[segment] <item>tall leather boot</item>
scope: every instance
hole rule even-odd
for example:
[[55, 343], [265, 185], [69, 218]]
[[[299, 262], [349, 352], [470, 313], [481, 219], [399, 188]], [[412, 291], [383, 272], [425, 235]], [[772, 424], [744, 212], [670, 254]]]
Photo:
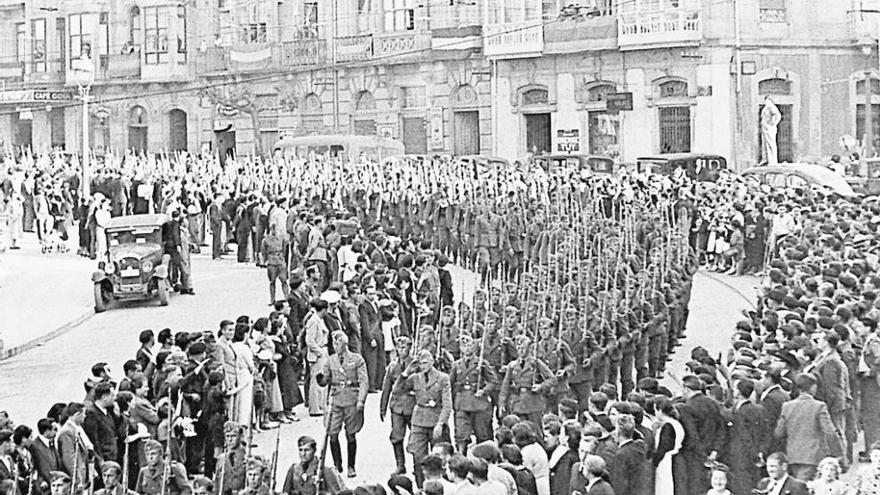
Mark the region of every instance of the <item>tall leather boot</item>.
[[347, 443], [348, 465], [348, 477], [352, 478], [356, 477], [356, 473], [355, 466], [356, 462], [357, 446], [357, 440], [353, 437], [349, 437]]
[[397, 468], [396, 474], [406, 474], [406, 464], [404, 447], [403, 442], [393, 442], [392, 445]]
[[342, 473], [342, 461], [341, 446], [339, 442], [338, 438], [330, 440], [330, 449], [333, 462], [337, 472]]

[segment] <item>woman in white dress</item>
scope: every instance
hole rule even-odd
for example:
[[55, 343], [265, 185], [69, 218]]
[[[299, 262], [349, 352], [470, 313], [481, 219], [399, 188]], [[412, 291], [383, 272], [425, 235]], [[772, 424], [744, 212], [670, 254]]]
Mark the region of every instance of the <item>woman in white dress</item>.
[[655, 404], [656, 416], [654, 427], [655, 449], [653, 457], [653, 461], [655, 468], [655, 494], [674, 494], [673, 457], [677, 455], [681, 448], [685, 433], [684, 429], [678, 418], [678, 414], [671, 401], [667, 399], [661, 399]]
[[249, 324], [243, 323], [237, 323], [235, 329], [231, 346], [235, 353], [235, 369], [238, 387], [243, 387], [233, 398], [233, 405], [232, 409], [233, 415], [230, 419], [247, 428], [252, 416], [254, 387], [253, 389], [255, 367], [252, 350], [247, 341], [250, 330]]

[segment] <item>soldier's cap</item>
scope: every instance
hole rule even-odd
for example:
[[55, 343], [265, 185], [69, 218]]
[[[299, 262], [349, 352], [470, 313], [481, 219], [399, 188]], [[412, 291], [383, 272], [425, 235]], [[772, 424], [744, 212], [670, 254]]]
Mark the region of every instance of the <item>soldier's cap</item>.
[[515, 313], [519, 312], [519, 309], [515, 306], [511, 305], [507, 305], [505, 308], [505, 312], [508, 313]]
[[159, 441], [153, 439], [149, 439], [144, 441], [143, 445], [144, 451], [153, 451], [157, 450], [162, 453], [163, 447]]
[[454, 315], [455, 311], [453, 307], [448, 305], [441, 307], [441, 314], [448, 315]]
[[340, 293], [334, 290], [327, 290], [320, 295], [320, 298], [329, 304], [334, 304], [338, 303], [341, 299]]
[[540, 317], [538, 320], [538, 324], [541, 325], [541, 324], [548, 325], [552, 325], [553, 321], [551, 318], [544, 316], [545, 317]]
[[5, 443], [3, 442], [11, 441], [13, 436], [13, 432], [9, 430], [3, 429], [5, 430], [0, 430], [0, 443]]
[[377, 305], [381, 308], [389, 307], [393, 306], [394, 302], [394, 300], [382, 298], [384, 299], [380, 299], [377, 301]]
[[532, 339], [526, 335], [521, 335], [517, 337], [516, 342], [517, 345], [530, 344], [532, 343]]
[[500, 317], [498, 313], [494, 311], [491, 310], [486, 312], [486, 318], [492, 317], [493, 318], [497, 319]]
[[254, 456], [249, 458], [247, 462], [247, 471], [257, 470], [264, 471], [266, 468], [266, 464], [262, 458], [258, 456]]
[[645, 377], [638, 381], [637, 386], [638, 389], [652, 394], [656, 393], [659, 383], [657, 379], [649, 377]]
[[233, 432], [237, 433], [241, 433], [243, 427], [239, 423], [232, 421], [226, 421], [223, 426], [224, 434]]
[[117, 463], [113, 461], [106, 461], [100, 464], [100, 471], [102, 475], [112, 471], [116, 472], [117, 474], [121, 473], [121, 466]]
[[407, 336], [400, 336], [396, 339], [395, 344], [398, 346], [408, 346], [412, 345], [412, 340]]
[[469, 334], [463, 333], [459, 335], [459, 341], [461, 345], [469, 344], [473, 343], [475, 339], [471, 336]]
[[50, 471], [50, 483], [54, 483], [57, 481], [61, 481], [67, 483], [71, 482], [71, 477], [67, 473], [60, 471]]

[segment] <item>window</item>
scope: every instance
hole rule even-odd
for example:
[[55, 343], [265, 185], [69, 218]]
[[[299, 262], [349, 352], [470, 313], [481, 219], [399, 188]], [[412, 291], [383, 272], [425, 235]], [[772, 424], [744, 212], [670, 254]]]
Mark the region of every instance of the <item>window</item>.
[[318, 26], [318, 2], [314, 1], [306, 1], [304, 4], [304, 18], [304, 24], [308, 26]]
[[181, 55], [178, 59], [178, 63], [186, 63], [187, 45], [187, 32], [186, 9], [184, 5], [177, 6], [177, 52]]
[[384, 23], [385, 31], [391, 32], [396, 31], [415, 30], [415, 0], [384, 0]]
[[588, 102], [594, 103], [601, 102], [605, 101], [606, 97], [609, 93], [615, 93], [616, 91], [615, 87], [611, 85], [605, 84], [600, 85], [591, 87], [588, 91]]
[[402, 87], [402, 108], [421, 108], [426, 106], [426, 98], [425, 87]]
[[690, 107], [663, 107], [659, 109], [660, 131], [660, 153], [690, 152], [691, 142]]
[[772, 23], [787, 23], [786, 7], [785, 0], [759, 0], [759, 18], [761, 22]]
[[154, 64], [167, 63], [168, 59], [168, 18], [166, 9], [163, 7], [146, 7], [144, 11], [145, 26], [144, 31], [144, 40], [145, 64]]
[[262, 6], [260, 1], [256, 0], [250, 0], [242, 4], [242, 8], [238, 10], [239, 25], [243, 43], [250, 44], [267, 42], [267, 23], [264, 17]]
[[62, 70], [66, 61], [66, 26], [64, 18], [56, 18], [56, 34], [58, 41]]
[[83, 58], [87, 59], [91, 58], [91, 36], [84, 32], [83, 14], [75, 14], [69, 16], [69, 34], [70, 66], [72, 70], [76, 62]]
[[[759, 96], [772, 95], [791, 95], [792, 93], [791, 82], [785, 79], [777, 78], [771, 78], [759, 82]], [[862, 93], [864, 90], [864, 85], [862, 85]]]
[[16, 60], [20, 63], [24, 64], [27, 60], [28, 47], [27, 42], [28, 35], [25, 23], [18, 23], [15, 25], [16, 33]]
[[141, 13], [139, 7], [133, 6], [129, 12], [129, 39], [128, 41], [129, 45], [133, 47], [139, 44], [141, 39]]
[[100, 12], [99, 15], [99, 34], [101, 47], [100, 48], [100, 53], [105, 55], [109, 54], [109, 15], [105, 12]]
[[36, 19], [31, 22], [32, 40], [32, 70], [35, 72], [47, 72], [47, 54], [46, 50], [47, 46], [46, 42], [47, 32], [47, 23], [46, 19]]

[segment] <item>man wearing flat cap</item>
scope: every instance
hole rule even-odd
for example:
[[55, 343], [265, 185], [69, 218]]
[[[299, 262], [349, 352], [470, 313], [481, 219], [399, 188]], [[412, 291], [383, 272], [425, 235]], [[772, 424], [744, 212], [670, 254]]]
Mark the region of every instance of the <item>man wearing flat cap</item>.
[[[138, 475], [135, 491], [143, 495], [191, 495], [192, 491], [185, 468], [181, 463], [165, 458], [162, 444], [154, 440], [146, 440], [143, 445], [146, 459], [146, 466], [142, 467]], [[166, 463], [172, 463], [168, 467], [169, 475], [165, 478]]]
[[119, 464], [113, 461], [106, 461], [101, 464], [100, 469], [101, 478], [105, 487], [95, 492], [95, 495], [137, 495], [137, 493], [122, 486], [121, 481], [122, 468]]
[[705, 475], [704, 465], [708, 458], [715, 459], [724, 447], [727, 422], [721, 412], [720, 405], [704, 393], [705, 385], [696, 375], [689, 375], [682, 378], [683, 392], [685, 403], [681, 410], [681, 421], [685, 431], [685, 437], [680, 454], [686, 464], [687, 476], [684, 480], [686, 489], [683, 493], [703, 493], [709, 490], [708, 479]]

